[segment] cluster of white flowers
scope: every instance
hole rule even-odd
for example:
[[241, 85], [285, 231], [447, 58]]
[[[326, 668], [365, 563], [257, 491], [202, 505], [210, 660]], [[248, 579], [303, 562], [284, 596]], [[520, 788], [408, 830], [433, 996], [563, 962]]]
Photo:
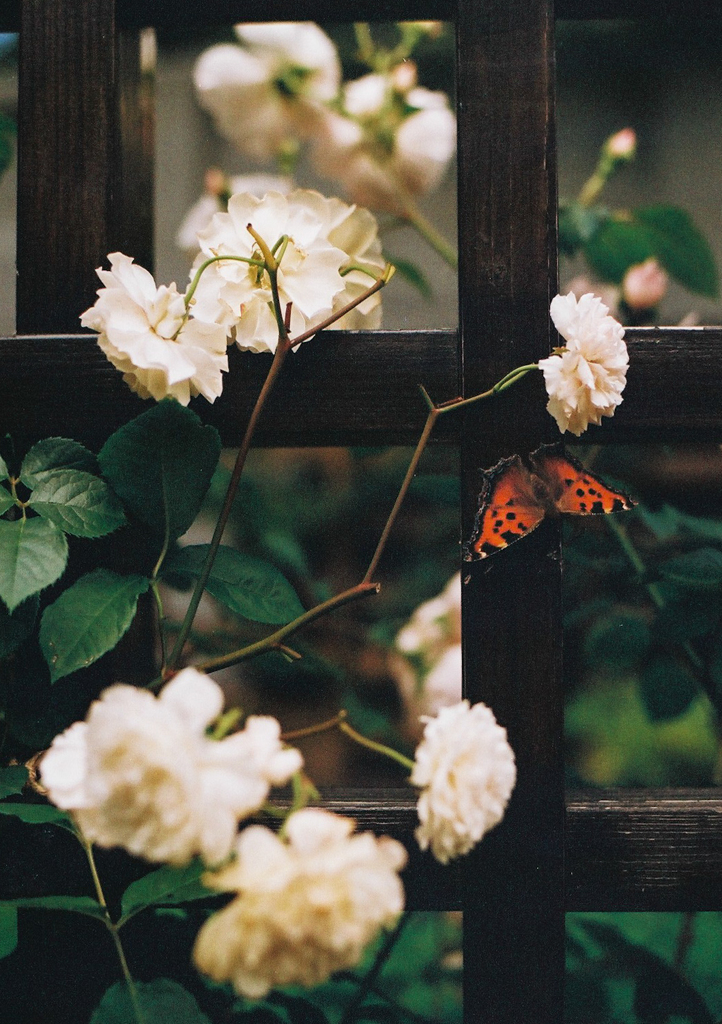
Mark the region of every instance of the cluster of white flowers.
[[610, 417], [621, 402], [629, 362], [623, 327], [610, 315], [608, 307], [597, 297], [590, 293], [577, 300], [573, 293], [564, 296], [558, 295], [552, 300], [550, 311], [555, 326], [566, 342], [566, 346], [558, 353], [540, 361], [538, 365], [543, 372], [549, 400], [547, 408], [562, 432], [567, 430], [578, 436], [591, 424], [600, 424], [602, 416]]
[[405, 710], [405, 731], [417, 738], [420, 731], [420, 717], [424, 715], [436, 715], [441, 708], [457, 702], [461, 696], [462, 673], [461, 630], [461, 575], [456, 573], [441, 593], [420, 605], [396, 636], [390, 660], [390, 667], [398, 686]]
[[[231, 196], [227, 213], [215, 212], [198, 237], [200, 252], [190, 278], [208, 258], [231, 257], [212, 263], [202, 272], [194, 295], [181, 295], [174, 285], [158, 287], [150, 273], [119, 252], [109, 255], [111, 270], [97, 269], [103, 286], [94, 305], [80, 316], [82, 325], [99, 332], [98, 343], [109, 360], [120, 370], [129, 386], [143, 397], [159, 400], [170, 395], [185, 405], [199, 393], [212, 403], [222, 390], [222, 373], [228, 369], [226, 348], [234, 339], [240, 348], [256, 352], [276, 350], [279, 332], [268, 273], [249, 224], [275, 254], [280, 302], [291, 305], [291, 334], [306, 332], [363, 294], [382, 274], [384, 266], [375, 218], [367, 211], [309, 190], [296, 190], [286, 195], [271, 190], [261, 199], [248, 192]], [[340, 328], [377, 328], [381, 318], [380, 294], [376, 292], [336, 322]]]
[[443, 863], [466, 853], [502, 818], [516, 780], [516, 766], [513, 752], [507, 741], [506, 730], [498, 725], [491, 710], [481, 702], [471, 706], [466, 699], [459, 703], [442, 709], [435, 718], [426, 718], [423, 740], [417, 748], [411, 782], [422, 789], [418, 803], [419, 825], [415, 835], [422, 849], [430, 848], [435, 858]]
[[[212, 114], [218, 131], [243, 153], [260, 162], [287, 157], [302, 140], [311, 138], [313, 163], [320, 174], [340, 182], [350, 200], [404, 217], [410, 200], [437, 187], [456, 149], [456, 121], [446, 94], [418, 87], [415, 64], [407, 58], [384, 73], [373, 73], [341, 85], [339, 59], [333, 42], [313, 23], [280, 23], [263, 25], [238, 25], [234, 28], [241, 44], [216, 45], [202, 54], [195, 67], [194, 80], [200, 104]], [[433, 32], [439, 27], [432, 24], [424, 31]]]
[[272, 987], [293, 984], [312, 986], [325, 980], [333, 971], [356, 966], [365, 947], [381, 929], [392, 925], [404, 908], [404, 890], [398, 875], [406, 861], [405, 849], [390, 837], [375, 838], [371, 833], [353, 834], [354, 821], [319, 809], [305, 809], [292, 814], [286, 822], [284, 840], [263, 826], [249, 826], [238, 838], [235, 861], [219, 872], [204, 876], [205, 884], [218, 890], [238, 892], [237, 898], [206, 922], [198, 934], [193, 957], [198, 968], [218, 982], [230, 981], [238, 993], [253, 998], [263, 997]]
[[218, 864], [230, 854], [239, 822], [263, 806], [271, 786], [285, 784], [303, 763], [299, 751], [281, 745], [279, 724], [273, 717], [251, 717], [243, 730], [216, 742], [206, 735], [206, 729], [218, 716], [224, 703], [220, 686], [194, 668], [186, 668], [167, 684], [158, 698], [138, 688], [119, 684], [108, 689], [92, 704], [85, 721], [76, 723], [56, 738], [41, 762], [41, 779], [54, 805], [71, 812], [85, 838], [103, 847], [120, 846], [151, 861], [183, 865], [199, 854], [208, 865]]

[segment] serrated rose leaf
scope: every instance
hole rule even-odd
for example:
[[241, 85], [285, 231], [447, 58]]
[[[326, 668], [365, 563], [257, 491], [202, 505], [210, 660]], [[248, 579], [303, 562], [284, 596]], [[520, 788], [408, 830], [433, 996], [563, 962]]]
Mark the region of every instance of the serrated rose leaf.
[[61, 595], [43, 614], [39, 635], [41, 649], [50, 670], [52, 682], [88, 665], [116, 646], [129, 627], [135, 615], [138, 599], [149, 587], [149, 580], [141, 575], [121, 576], [106, 569], [98, 569], [81, 578]]
[[0, 520], [0, 596], [11, 613], [24, 600], [55, 582], [61, 575], [67, 562], [68, 550], [65, 535], [52, 523], [40, 517], [13, 521]]
[[0, 481], [8, 479], [9, 475], [9, 471], [7, 465], [2, 457], [0, 455]]
[[0, 958], [3, 958], [13, 953], [17, 946], [18, 939], [17, 922], [17, 910], [13, 907], [0, 907]]
[[[206, 588], [209, 593], [235, 613], [250, 620], [274, 625], [286, 623], [303, 614], [304, 609], [291, 585], [275, 567], [261, 560], [241, 553], [229, 547], [221, 545], [218, 550]], [[183, 583], [196, 581], [201, 572], [209, 545], [194, 545], [181, 548], [166, 565], [164, 575], [174, 576]]]
[[30, 496], [29, 505], [35, 512], [54, 523], [63, 531], [75, 536], [94, 538], [103, 536], [115, 530], [125, 523], [125, 516], [120, 502], [105, 481], [86, 472], [69, 469], [61, 469], [42, 474], [37, 487]]
[[96, 456], [81, 444], [73, 440], [59, 437], [50, 437], [42, 440], [35, 444], [27, 453], [21, 467], [20, 479], [31, 490], [37, 487], [47, 473], [60, 469], [72, 469], [92, 474], [98, 474], [98, 465]]
[[13, 765], [0, 769], [0, 799], [4, 799], [12, 795], [17, 795], [21, 793], [28, 779], [28, 769], [23, 765]]
[[54, 896], [34, 897], [0, 901], [0, 908], [15, 908], [69, 911], [103, 920], [106, 916], [102, 907], [98, 902], [87, 896]]
[[67, 813], [49, 804], [28, 804], [17, 802], [0, 802], [0, 815], [6, 815], [16, 817], [26, 824], [35, 825], [55, 825], [67, 829], [75, 834], [75, 830], [71, 819]]
[[[135, 981], [135, 987], [143, 1016], [149, 1024], [210, 1024], [210, 1020], [200, 1009], [194, 997], [178, 983], [168, 979], [160, 978], [147, 983]], [[126, 982], [117, 982], [106, 991], [90, 1020], [90, 1024], [132, 1024], [137, 1019]]]
[[123, 916], [150, 906], [159, 905], [167, 906], [176, 905], [195, 900], [212, 897], [218, 894], [204, 887], [200, 878], [206, 869], [199, 860], [193, 860], [189, 866], [181, 868], [163, 866], [129, 885], [122, 896], [121, 909]]
[[104, 475], [130, 512], [162, 537], [167, 527], [170, 539], [176, 539], [188, 529], [196, 517], [208, 488], [220, 454], [221, 446], [219, 435], [213, 427], [203, 425], [196, 414], [173, 399], [166, 399], [121, 428], [109, 438], [99, 455], [99, 461]]

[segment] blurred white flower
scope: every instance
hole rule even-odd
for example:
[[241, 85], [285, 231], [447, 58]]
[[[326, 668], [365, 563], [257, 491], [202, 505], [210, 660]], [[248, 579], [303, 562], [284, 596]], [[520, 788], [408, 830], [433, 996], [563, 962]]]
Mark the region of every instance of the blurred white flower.
[[285, 841], [263, 826], [249, 826], [237, 839], [237, 858], [223, 870], [204, 876], [204, 883], [213, 888], [240, 894], [228, 906], [208, 919], [198, 934], [193, 955], [197, 968], [218, 982], [230, 981], [238, 993], [253, 999], [263, 997], [272, 987], [297, 984], [309, 987], [321, 983], [334, 971], [356, 966], [366, 946], [382, 928], [392, 926], [405, 905], [403, 890], [398, 874], [406, 862], [405, 849], [396, 841], [387, 837], [377, 838], [370, 833], [353, 834], [354, 821], [319, 809], [305, 809], [292, 814], [287, 821]]
[[601, 299], [602, 303], [608, 307], [611, 314], [617, 316], [620, 297], [620, 288], [608, 282], [603, 282], [591, 278], [584, 274], [579, 274], [570, 280], [565, 287], [566, 292], [572, 292], [578, 301], [583, 295], [591, 292]]
[[[369, 287], [383, 268], [375, 220], [369, 212], [307, 190], [297, 190], [286, 196], [270, 192], [261, 200], [245, 193], [231, 196], [227, 213], [215, 214], [208, 229], [198, 235], [202, 251], [196, 261], [196, 267], [207, 257], [227, 254], [259, 258], [258, 248], [246, 227], [250, 224], [271, 248], [282, 241], [277, 253], [280, 263], [277, 277], [282, 308], [292, 302], [291, 336], [305, 332]], [[238, 347], [256, 352], [276, 350], [278, 334], [268, 277], [258, 267], [236, 261], [222, 261], [210, 265], [201, 277], [192, 305], [194, 315], [205, 321], [222, 324], [226, 329], [234, 328]], [[380, 317], [380, 300], [377, 294], [359, 306], [356, 319], [345, 317], [341, 327], [362, 323], [373, 328]], [[369, 267], [370, 274], [355, 269], [343, 277], [340, 271], [353, 263]]]
[[436, 715], [441, 708], [458, 702], [461, 697], [462, 679], [461, 626], [461, 577], [457, 572], [440, 594], [419, 606], [395, 638], [394, 649], [390, 661], [390, 668], [398, 685], [405, 709], [405, 731], [417, 739], [421, 730], [419, 720], [422, 715]]
[[650, 258], [643, 262], [632, 266], [626, 272], [622, 282], [622, 295], [625, 302], [630, 309], [637, 310], [644, 310], [653, 308], [660, 302], [667, 290], [669, 283], [669, 277], [655, 258]]
[[340, 84], [340, 66], [334, 44], [316, 24], [309, 22], [236, 25], [235, 30], [243, 46], [220, 44], [205, 51], [197, 61], [194, 71], [194, 81], [200, 104], [210, 112], [220, 133], [241, 151], [261, 162], [280, 156], [297, 137], [303, 137], [313, 130], [319, 116], [319, 105], [334, 100]]
[[96, 270], [104, 286], [98, 290], [96, 303], [81, 315], [81, 325], [99, 332], [98, 344], [110, 362], [121, 371], [127, 384], [143, 398], [153, 397], [156, 401], [171, 396], [186, 406], [191, 398], [201, 393], [211, 403], [222, 393], [221, 372], [228, 370], [226, 332], [221, 326], [186, 318], [185, 302], [175, 285], [157, 287], [152, 275], [120, 252], [109, 254], [111, 270]]
[[411, 200], [430, 191], [438, 185], [456, 149], [456, 122], [445, 93], [431, 91], [415, 85], [415, 76], [405, 64], [385, 75], [369, 74], [344, 86], [342, 113], [329, 111], [319, 127], [314, 159], [318, 172], [341, 181], [351, 201], [403, 217]]
[[578, 301], [571, 293], [566, 296], [557, 295], [552, 301], [550, 310], [555, 326], [567, 343], [561, 352], [540, 361], [538, 365], [543, 372], [549, 400], [547, 410], [555, 419], [561, 432], [568, 430], [578, 436], [592, 423], [600, 424], [602, 416], [612, 416], [616, 407], [621, 403], [629, 359], [622, 326], [608, 314], [608, 308], [597, 296], [585, 294]]
[[423, 740], [417, 748], [411, 782], [422, 789], [418, 803], [419, 825], [415, 835], [422, 849], [430, 848], [435, 858], [443, 863], [466, 853], [502, 818], [516, 779], [515, 760], [504, 729], [498, 725], [491, 710], [481, 702], [470, 707], [468, 699], [442, 709], [436, 718], [426, 718]]
[[230, 194], [243, 192], [261, 198], [268, 192], [276, 192], [286, 195], [293, 189], [293, 183], [291, 177], [269, 174], [236, 175], [224, 181], [221, 189], [207, 189], [204, 195], [191, 207], [178, 230], [176, 237], [176, 244], [193, 258], [199, 250], [198, 233], [208, 228], [214, 213], [226, 211], [226, 204], [222, 197], [222, 192], [226, 190]]
[[87, 717], [56, 737], [41, 763], [42, 781], [53, 803], [72, 813], [86, 839], [103, 847], [120, 846], [151, 861], [183, 865], [198, 853], [209, 864], [218, 864], [230, 854], [239, 821], [260, 808], [271, 786], [286, 783], [303, 762], [298, 751], [281, 746], [279, 722], [270, 717], [251, 717], [243, 730], [216, 742], [208, 737], [205, 729], [218, 717], [223, 705], [223, 691], [209, 677], [191, 667], [179, 672], [158, 696], [122, 683], [109, 688], [91, 706]]

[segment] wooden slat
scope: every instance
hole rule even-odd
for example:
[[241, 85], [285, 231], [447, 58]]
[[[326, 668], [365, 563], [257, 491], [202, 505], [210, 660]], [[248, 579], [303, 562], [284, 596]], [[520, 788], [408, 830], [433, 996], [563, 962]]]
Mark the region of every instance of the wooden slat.
[[[559, 1024], [564, 970], [564, 920], [562, 854], [563, 796], [559, 537], [553, 527], [541, 530], [522, 552], [510, 550], [508, 559], [463, 568], [469, 577], [463, 591], [464, 695], [488, 703], [507, 730], [519, 764], [517, 788], [504, 821], [464, 862], [464, 998], [467, 1017], [502, 1024]], [[458, 40], [460, 316], [464, 395], [478, 393], [514, 366], [537, 360], [550, 352], [549, 302], [556, 278], [556, 206], [553, 131], [553, 27], [550, 0], [477, 0], [459, 3]], [[470, 536], [477, 503], [480, 465], [491, 465], [501, 454], [535, 447], [551, 430], [543, 402], [519, 395], [516, 400], [468, 409], [461, 446], [463, 535]]]
[[152, 158], [152, 102], [139, 70], [139, 34], [121, 38], [116, 29], [114, 0], [23, 0], [19, 58], [17, 258], [18, 274], [18, 331], [76, 331], [79, 313], [92, 302], [96, 286], [94, 269], [110, 250], [131, 250], [140, 263], [151, 264], [152, 183], [150, 177]]
[[[458, 393], [458, 339], [455, 331], [416, 332], [330, 333], [307, 344], [288, 363], [257, 434], [261, 444], [413, 444], [421, 428], [425, 412], [417, 386], [422, 382], [438, 402]], [[0, 377], [5, 384], [0, 411], [0, 430], [35, 438], [63, 433], [97, 448], [116, 427], [150, 406], [132, 395], [89, 335], [0, 337]], [[722, 328], [636, 328], [627, 331], [631, 365], [625, 400], [613, 418], [584, 434], [581, 440], [600, 443], [717, 439], [722, 436]], [[268, 358], [230, 351], [231, 367], [222, 398], [211, 407], [202, 398], [193, 404], [203, 419], [217, 425], [227, 446], [237, 445], [268, 366]], [[529, 377], [506, 396], [480, 410], [479, 421], [484, 432], [505, 407], [513, 409], [515, 396], [543, 411], [545, 398], [540, 374]], [[462, 419], [450, 416], [440, 421], [436, 437], [458, 440]], [[533, 447], [533, 437], [518, 438], [521, 449]], [[388, 380], [394, 381], [393, 400], [389, 398]], [[480, 387], [493, 382], [491, 372]], [[495, 461], [497, 453], [491, 453], [486, 464]]]
[[722, 904], [722, 790], [634, 790], [572, 792], [567, 799], [566, 834], [567, 910], [622, 911], [721, 911]]

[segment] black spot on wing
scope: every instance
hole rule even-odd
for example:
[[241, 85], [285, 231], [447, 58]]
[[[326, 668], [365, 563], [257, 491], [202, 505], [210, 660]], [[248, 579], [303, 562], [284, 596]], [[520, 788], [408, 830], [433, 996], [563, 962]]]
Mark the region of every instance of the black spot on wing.
[[506, 515], [506, 519], [510, 521], [512, 521], [516, 519], [516, 513], [512, 512], [507, 512]]
[[595, 514], [599, 514], [604, 513], [604, 507], [602, 501], [594, 501], [591, 507], [591, 513]]
[[629, 507], [625, 502], [618, 498], [615, 498], [613, 504], [611, 512], [616, 512], [624, 510]]

